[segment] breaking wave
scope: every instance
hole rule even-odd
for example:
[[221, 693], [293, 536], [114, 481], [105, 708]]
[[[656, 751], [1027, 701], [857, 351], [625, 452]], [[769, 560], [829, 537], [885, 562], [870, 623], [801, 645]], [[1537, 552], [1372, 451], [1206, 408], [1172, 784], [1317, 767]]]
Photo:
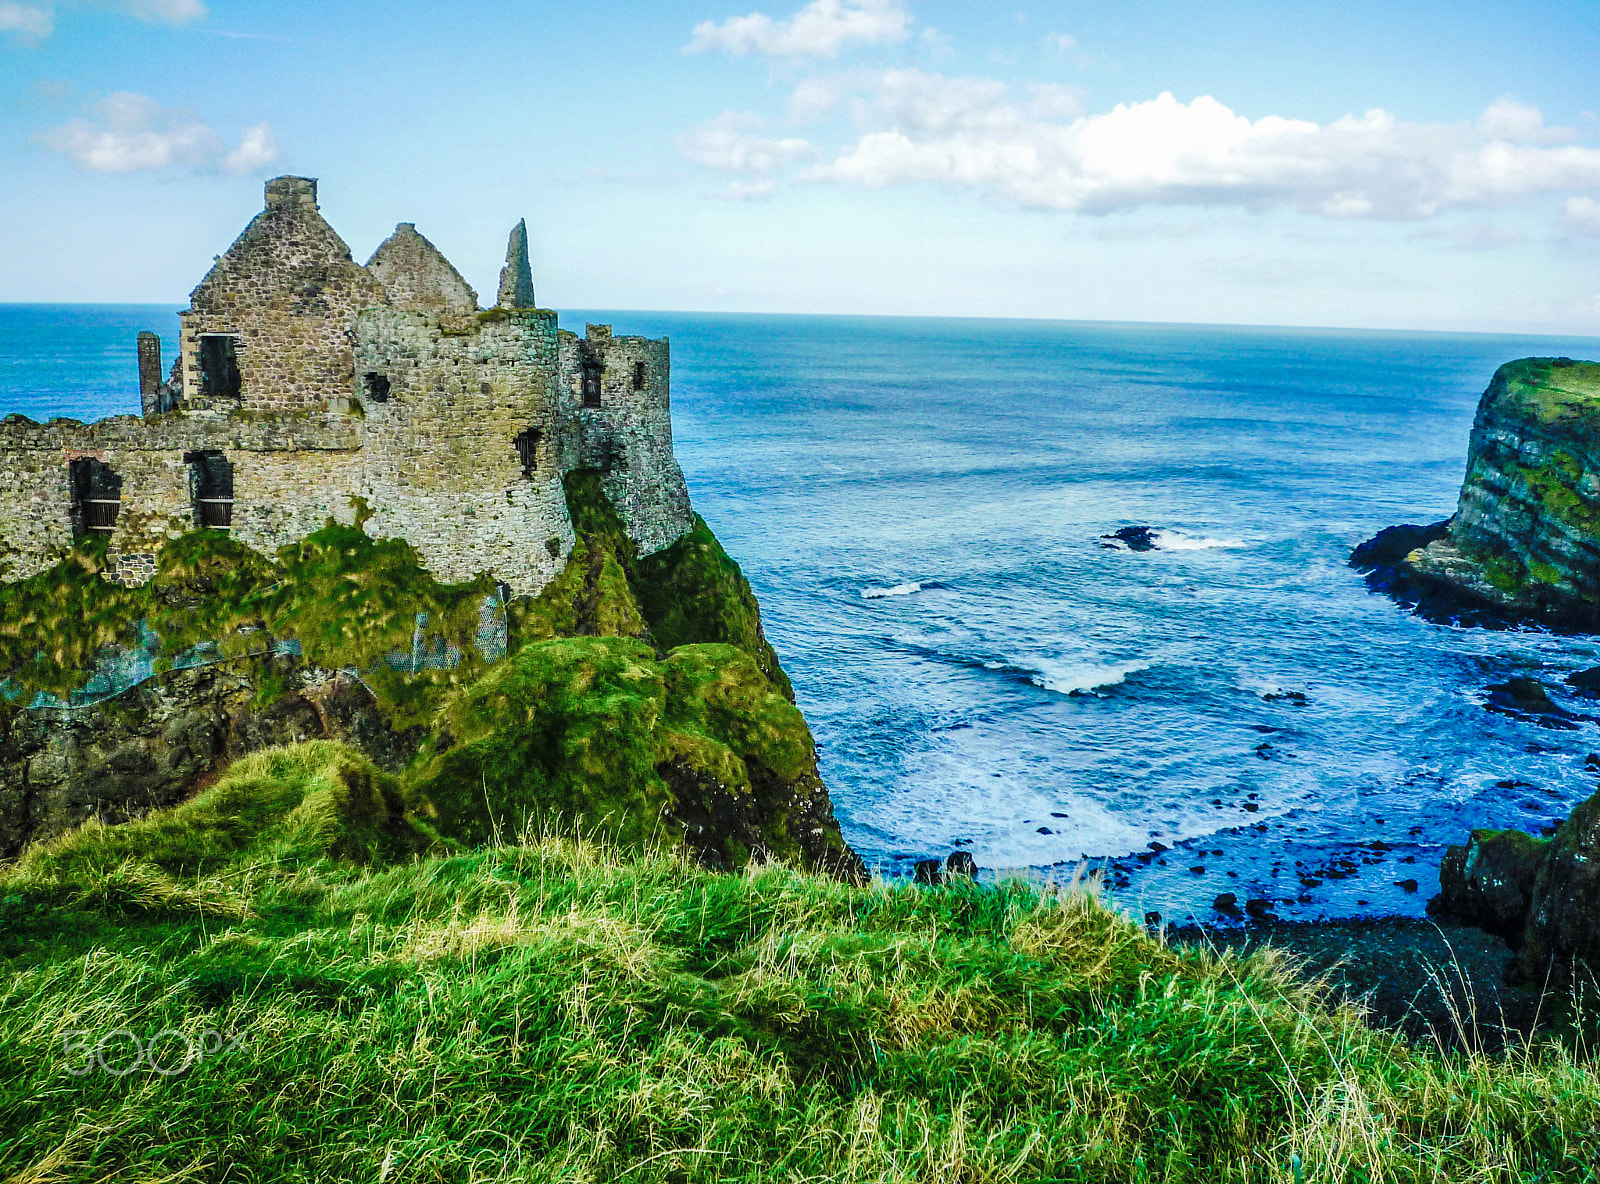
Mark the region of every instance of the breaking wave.
[[1217, 538], [1188, 535], [1180, 531], [1168, 529], [1159, 529], [1152, 532], [1152, 538], [1156, 549], [1179, 551], [1187, 550], [1230, 549], [1245, 546], [1244, 541], [1239, 539]]
[[1042, 688], [1056, 693], [1069, 695], [1082, 694], [1122, 684], [1130, 675], [1150, 668], [1147, 662], [1106, 663], [1085, 662], [1081, 663], [1040, 663], [1039, 667], [1029, 675], [1029, 681]]
[[923, 590], [924, 586], [921, 582], [909, 582], [886, 588], [878, 587], [867, 587], [861, 591], [861, 597], [865, 599], [877, 599], [890, 597], [911, 595]]

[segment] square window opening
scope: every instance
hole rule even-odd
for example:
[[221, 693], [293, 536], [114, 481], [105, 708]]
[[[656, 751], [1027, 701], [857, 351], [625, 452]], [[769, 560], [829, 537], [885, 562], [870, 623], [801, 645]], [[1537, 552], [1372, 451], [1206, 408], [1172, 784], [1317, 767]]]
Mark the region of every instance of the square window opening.
[[199, 360], [202, 394], [209, 398], [236, 399], [240, 397], [242, 385], [237, 357], [238, 337], [230, 334], [206, 334], [199, 338]]

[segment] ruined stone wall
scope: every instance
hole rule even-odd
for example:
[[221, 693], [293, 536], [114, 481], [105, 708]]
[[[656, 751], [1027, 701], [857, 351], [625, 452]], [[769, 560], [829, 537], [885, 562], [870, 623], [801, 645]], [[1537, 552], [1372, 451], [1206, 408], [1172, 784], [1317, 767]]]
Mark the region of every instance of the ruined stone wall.
[[234, 465], [234, 537], [266, 554], [320, 527], [328, 515], [347, 522], [354, 519], [350, 499], [361, 487], [359, 421], [335, 416], [234, 417], [164, 416], [149, 420], [124, 415], [86, 424], [61, 418], [42, 425], [16, 415], [0, 423], [0, 555], [6, 580], [21, 579], [53, 564], [72, 543], [73, 525], [69, 464], [76, 459], [89, 456], [109, 466], [122, 479], [121, 506], [108, 545], [116, 577], [137, 584], [153, 574], [156, 551], [167, 541], [199, 525], [186, 453], [217, 450]]
[[[218, 413], [236, 409], [320, 411], [348, 395], [353, 383], [352, 341], [348, 330], [358, 310], [386, 302], [383, 286], [352, 259], [349, 248], [317, 211], [315, 181], [286, 177], [267, 182], [267, 204], [191, 294], [191, 309], [181, 314], [183, 410]], [[222, 399], [207, 391], [201, 379], [200, 340], [205, 334], [235, 335], [241, 385], [238, 399]]]
[[[686, 484], [673, 452], [670, 412], [670, 348], [667, 340], [611, 336], [610, 326], [590, 325], [583, 340], [566, 331], [560, 333], [559, 406], [562, 428], [564, 469], [595, 468], [603, 472], [602, 484], [643, 556], [663, 549], [693, 528]], [[599, 371], [599, 407], [585, 406], [585, 373]]]
[[[562, 489], [555, 404], [556, 315], [547, 311], [491, 311], [445, 331], [428, 313], [372, 308], [356, 321], [356, 370], [388, 380], [386, 398], [364, 397], [365, 495], [375, 515], [366, 529], [376, 536], [398, 536], [411, 541], [437, 578], [456, 582], [489, 570], [519, 593], [535, 593], [560, 570], [575, 540]], [[538, 433], [527, 472], [516, 439], [524, 432]]]
[[393, 234], [379, 246], [365, 267], [383, 285], [392, 306], [409, 310], [466, 313], [477, 312], [477, 294], [436, 247], [416, 230], [413, 223], [400, 223]]

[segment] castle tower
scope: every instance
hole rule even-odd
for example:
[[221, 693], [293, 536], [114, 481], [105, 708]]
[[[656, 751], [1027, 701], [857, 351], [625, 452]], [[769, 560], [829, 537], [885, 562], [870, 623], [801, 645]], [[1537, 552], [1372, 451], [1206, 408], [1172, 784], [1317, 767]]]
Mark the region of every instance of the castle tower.
[[504, 309], [534, 308], [536, 304], [528, 252], [527, 230], [525, 220], [520, 220], [509, 235], [506, 263], [500, 275], [497, 306]]

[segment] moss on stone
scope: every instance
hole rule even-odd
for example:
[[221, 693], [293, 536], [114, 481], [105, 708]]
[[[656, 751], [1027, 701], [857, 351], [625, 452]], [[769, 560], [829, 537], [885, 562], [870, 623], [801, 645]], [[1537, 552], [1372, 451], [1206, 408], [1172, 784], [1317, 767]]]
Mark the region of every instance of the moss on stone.
[[1600, 398], [1600, 363], [1578, 362], [1563, 358], [1526, 358], [1505, 364], [1497, 371], [1491, 386], [1497, 400], [1504, 399], [1527, 405], [1543, 423], [1593, 414], [1596, 400]]
[[759, 606], [750, 586], [736, 562], [730, 558], [701, 518], [695, 515], [695, 528], [669, 547], [638, 562], [635, 586], [643, 612], [658, 643], [669, 649], [693, 643], [724, 643], [744, 650], [787, 699], [793, 700], [793, 689], [762, 629]]
[[[101, 535], [86, 540], [50, 569], [0, 589], [0, 671], [17, 689], [64, 694], [83, 687], [106, 646], [143, 646], [147, 631], [159, 639], [158, 668], [200, 642], [215, 642], [222, 657], [262, 653], [272, 637], [296, 639], [307, 662], [330, 669], [353, 667], [369, 673], [392, 654], [411, 655], [418, 613], [428, 613], [427, 640], [455, 646], [463, 652], [463, 675], [476, 674], [475, 641], [481, 605], [496, 590], [488, 576], [457, 585], [435, 582], [410, 544], [397, 540], [373, 540], [358, 529], [332, 523], [269, 560], [220, 531], [194, 531], [167, 542], [157, 554], [157, 574], [147, 585], [130, 588], [104, 579], [106, 544]], [[398, 710], [417, 697], [392, 670], [372, 678], [381, 704]], [[418, 686], [433, 704], [458, 679], [455, 671], [417, 672]], [[416, 701], [404, 712], [414, 724], [432, 713], [433, 708]]]
[[[664, 773], [746, 803], [750, 833], [721, 849], [731, 867], [749, 858], [751, 840], [759, 840], [770, 854], [794, 859], [803, 853], [786, 828], [787, 794], [815, 779], [815, 752], [806, 722], [742, 650], [723, 644], [685, 646], [660, 659], [649, 644], [623, 637], [583, 637], [531, 642], [452, 701], [439, 722], [451, 745], [430, 759], [413, 780], [413, 809], [443, 836], [468, 845], [516, 835], [528, 827], [591, 830], [628, 845], [684, 840], [683, 814], [712, 810], [703, 800], [687, 801], [669, 785]], [[763, 795], [758, 788], [777, 786], [778, 795]]]
[[416, 807], [448, 838], [475, 845], [499, 835], [515, 836], [531, 824], [592, 829], [626, 843], [640, 844], [657, 834], [670, 796], [656, 770], [658, 726], [666, 707], [666, 685], [649, 645], [624, 638], [557, 638], [528, 644], [469, 688], [445, 709], [441, 725], [454, 744], [433, 760], [416, 781]]

